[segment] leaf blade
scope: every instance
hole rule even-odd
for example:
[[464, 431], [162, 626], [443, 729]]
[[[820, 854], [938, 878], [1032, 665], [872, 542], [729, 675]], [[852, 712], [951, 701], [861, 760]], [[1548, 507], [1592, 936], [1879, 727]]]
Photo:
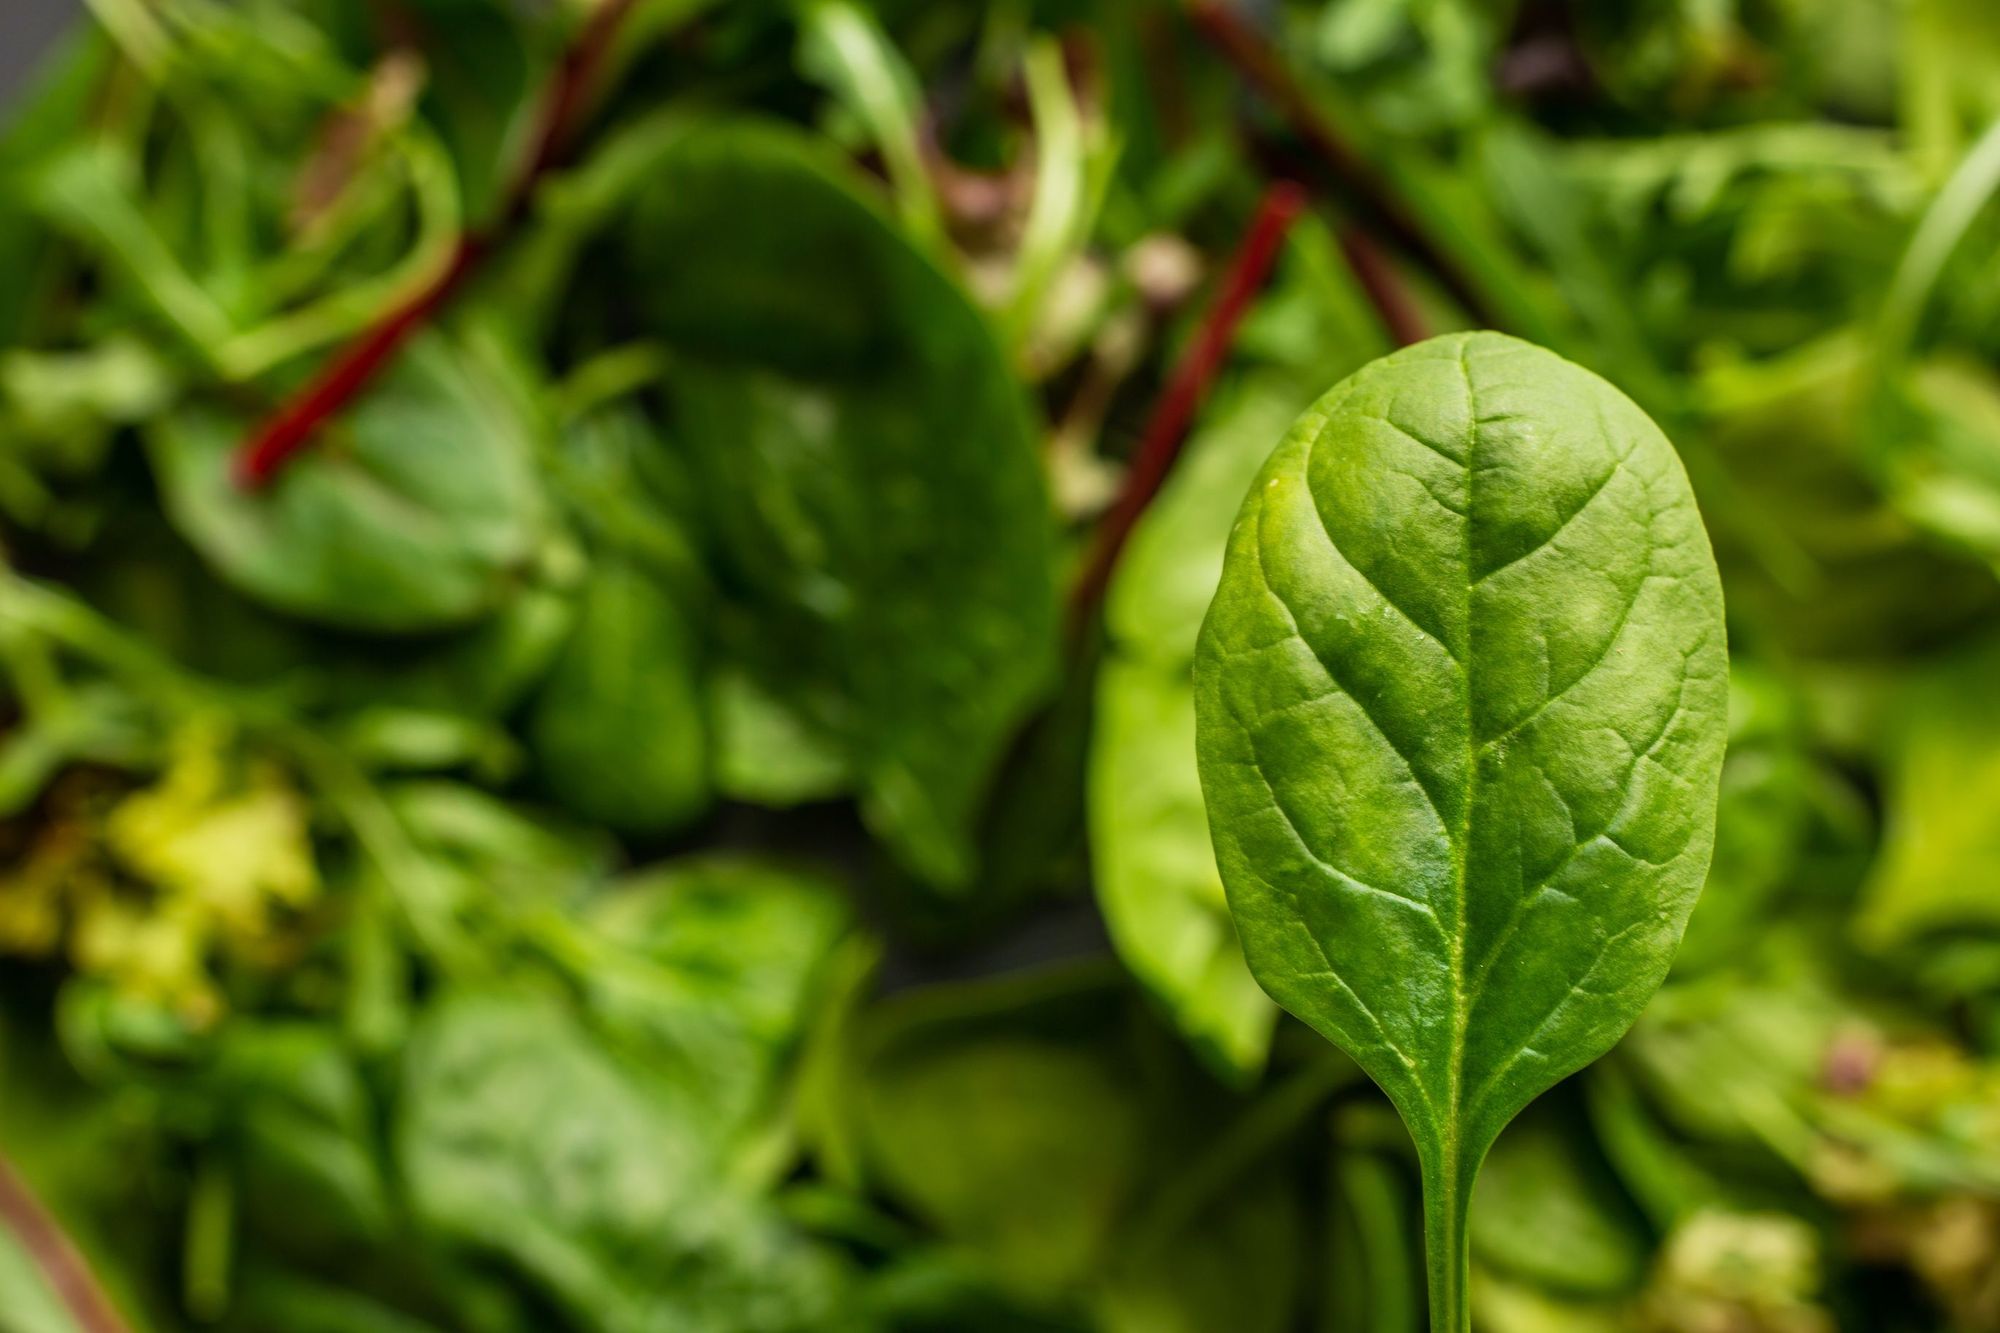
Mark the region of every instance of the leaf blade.
[[1197, 653], [1198, 748], [1218, 860], [1252, 973], [1272, 996], [1355, 1057], [1394, 1101], [1420, 1146], [1430, 1220], [1461, 1253], [1432, 1279], [1463, 1288], [1463, 1220], [1473, 1174], [1499, 1130], [1533, 1097], [1610, 1047], [1662, 981], [1708, 865], [1726, 721], [1726, 660], [1719, 580], [1684, 472], [1665, 437], [1631, 402], [1591, 374], [1527, 343], [1485, 333], [1437, 338], [1363, 368], [1310, 409], [1276, 450], [1245, 502]]

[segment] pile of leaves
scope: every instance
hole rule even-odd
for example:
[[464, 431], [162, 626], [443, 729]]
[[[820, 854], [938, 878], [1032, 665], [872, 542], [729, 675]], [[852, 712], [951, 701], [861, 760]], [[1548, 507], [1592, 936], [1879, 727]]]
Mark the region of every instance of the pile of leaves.
[[90, 18], [13, 103], [0, 149], [0, 1321], [5, 1333], [1068, 1330], [1110, 1333], [1415, 1333], [1425, 1310], [1415, 1154], [1383, 1095], [1251, 980], [1222, 895], [1194, 762], [1194, 649], [1243, 492], [1293, 418], [1349, 370], [1430, 333], [1490, 326], [1536, 341], [1604, 375], [1659, 421], [1685, 462], [1721, 565], [1731, 636], [1730, 733], [1714, 865], [1671, 978], [1623, 1044], [1534, 1104], [1493, 1149], [1471, 1211], [1475, 1324], [1489, 1333], [1800, 1333], [2000, 1330], [2000, 277], [2000, 16], [1983, 0], [1721, 2], [940, 0], [92, 0]]

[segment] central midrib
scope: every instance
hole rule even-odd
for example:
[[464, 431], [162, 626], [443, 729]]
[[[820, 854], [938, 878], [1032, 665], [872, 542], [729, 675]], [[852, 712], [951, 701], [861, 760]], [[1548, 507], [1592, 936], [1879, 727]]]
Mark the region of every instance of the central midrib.
[[1465, 786], [1458, 833], [1453, 842], [1453, 873], [1455, 896], [1455, 929], [1449, 937], [1453, 982], [1453, 1033], [1447, 1095], [1448, 1118], [1445, 1133], [1452, 1198], [1457, 1198], [1463, 1164], [1461, 1158], [1462, 1094], [1471, 998], [1466, 993], [1466, 938], [1469, 926], [1469, 845], [1478, 781], [1479, 748], [1474, 721], [1474, 679], [1475, 637], [1473, 625], [1473, 530], [1477, 512], [1476, 462], [1479, 439], [1479, 412], [1468, 355], [1470, 334], [1459, 342], [1459, 366], [1466, 390], [1467, 443], [1464, 467], [1466, 479], [1462, 550], [1464, 576], [1463, 624], [1465, 628], [1465, 655], [1461, 665], [1466, 753]]

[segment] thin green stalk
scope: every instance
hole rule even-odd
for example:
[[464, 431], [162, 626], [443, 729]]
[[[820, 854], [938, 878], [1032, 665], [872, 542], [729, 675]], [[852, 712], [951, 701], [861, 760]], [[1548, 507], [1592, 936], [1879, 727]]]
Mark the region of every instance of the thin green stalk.
[[206, 1154], [198, 1164], [188, 1204], [183, 1257], [183, 1291], [187, 1312], [203, 1323], [218, 1321], [227, 1311], [230, 1301], [236, 1219], [235, 1187], [227, 1166], [215, 1153]]
[[1025, 61], [1025, 77], [1036, 142], [1035, 187], [1019, 250], [1014, 288], [1004, 319], [1011, 343], [1018, 348], [1032, 332], [1044, 299], [1087, 224], [1086, 151], [1083, 115], [1072, 90], [1061, 45], [1053, 38], [1041, 38], [1031, 45]]
[[1468, 1221], [1472, 1184], [1477, 1167], [1467, 1162], [1462, 1155], [1448, 1150], [1424, 1161], [1421, 1167], [1427, 1275], [1432, 1333], [1471, 1333], [1471, 1310], [1469, 1295], [1469, 1240]]
[[922, 243], [942, 248], [945, 237], [942, 214], [925, 160], [919, 128], [921, 97], [914, 73], [873, 15], [849, 0], [818, 0], [802, 10], [803, 43], [801, 59], [808, 73], [829, 87], [864, 124], [882, 156], [905, 227]]
[[226, 379], [251, 380], [290, 359], [354, 335], [433, 284], [451, 264], [463, 220], [460, 201], [449, 158], [441, 147], [424, 137], [411, 136], [406, 142], [403, 162], [418, 220], [418, 233], [410, 249], [393, 267], [374, 277], [347, 284], [298, 309], [281, 314], [260, 325], [234, 334], [213, 350], [213, 360]]
[[1979, 214], [2000, 188], [2000, 120], [1996, 120], [1967, 154], [1934, 199], [1917, 228], [1899, 266], [1883, 308], [1881, 339], [1884, 363], [1893, 364], [1905, 356], [1916, 338], [1918, 325], [1947, 263], [1958, 249]]
[[174, 38], [141, 0], [86, 0], [87, 7], [124, 56], [150, 81], [157, 82], [163, 77], [174, 52]]

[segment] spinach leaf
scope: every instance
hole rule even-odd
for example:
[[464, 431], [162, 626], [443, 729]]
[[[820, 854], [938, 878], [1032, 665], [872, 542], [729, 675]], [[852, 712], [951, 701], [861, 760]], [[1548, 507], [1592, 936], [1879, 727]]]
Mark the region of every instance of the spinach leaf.
[[1676, 978], [1746, 953], [1760, 939], [1760, 925], [1784, 895], [1799, 889], [1815, 824], [1815, 806], [1827, 804], [1832, 777], [1822, 772], [1800, 739], [1801, 726], [1794, 700], [1774, 673], [1738, 659], [1732, 661], [1729, 746], [1720, 785], [1716, 842], [1708, 878], [1675, 960]]
[[[1869, 407], [1873, 376], [1868, 350], [1852, 329], [1755, 363], [1719, 365], [1698, 380], [1694, 392], [1709, 414], [1707, 454], [1714, 468], [1703, 489], [1720, 501], [1709, 521], [1718, 559], [1728, 572], [1731, 607], [1768, 637], [1807, 657], [1871, 657], [1937, 645], [1994, 616], [2000, 592], [1990, 565], [1915, 528], [1897, 507], [1927, 506], [1906, 483], [1925, 466], [1913, 455], [1941, 450], [1939, 445], [1898, 447], [1909, 462], [1882, 459], [1887, 494], [1864, 462], [1876, 448], [1869, 426], [1886, 417]], [[1949, 482], [1943, 477], [1928, 488], [1934, 498]]]
[[831, 956], [853, 925], [838, 882], [811, 870], [771, 858], [713, 853], [647, 869], [622, 879], [593, 904], [586, 920], [596, 935], [623, 952], [622, 965], [595, 967], [582, 981], [604, 1023], [646, 1050], [650, 1062], [683, 1080], [682, 1100], [701, 1106], [712, 1125], [732, 1133], [753, 1130], [755, 1113], [766, 1108], [787, 1056], [801, 1040], [808, 1018], [823, 1009]]
[[1278, 434], [1307, 399], [1286, 376], [1269, 374], [1245, 381], [1190, 444], [1181, 468], [1134, 533], [1106, 600], [1107, 652], [1097, 683], [1088, 793], [1092, 860], [1097, 898], [1120, 957], [1173, 1015], [1175, 1023], [1224, 1076], [1242, 1082], [1264, 1065], [1276, 1013], [1245, 967], [1214, 862], [1195, 761], [1192, 659], [1202, 616], [1216, 589], [1234, 508]]
[[975, 818], [1000, 753], [1053, 676], [1056, 636], [1053, 529], [1027, 407], [990, 330], [966, 296], [808, 141], [773, 125], [696, 125], [667, 146], [632, 222], [633, 259], [644, 314], [682, 359], [671, 389], [679, 438], [690, 453], [727, 585], [758, 626], [757, 669], [846, 749], [859, 780], [865, 817], [907, 867], [946, 890], [970, 881]]
[[1442, 1333], [1468, 1329], [1466, 1216], [1476, 1170], [1502, 1127], [1538, 1093], [1610, 1048], [1662, 982], [1708, 866], [1726, 727], [1727, 658], [1719, 580], [1685, 475], [1668, 441], [1636, 406], [1599, 379], [1545, 351], [1495, 333], [1437, 338], [1372, 364], [1330, 391], [1282, 441], [1244, 503], [1196, 661], [1199, 759], [1219, 864], [1253, 973], [1274, 997], [1352, 1055], [1395, 1102], [1416, 1140], [1424, 1178], [1433, 1325]]
[[1471, 1248], [1481, 1266], [1549, 1290], [1583, 1296], [1613, 1296], [1631, 1291], [1643, 1279], [1652, 1242], [1638, 1208], [1620, 1188], [1591, 1138], [1581, 1110], [1558, 1091], [1515, 1121], [1499, 1138], [1482, 1171], [1471, 1216]]
[[914, 992], [880, 1008], [867, 1035], [857, 1099], [867, 1157], [885, 1192], [947, 1237], [1006, 1293], [1032, 1305], [1052, 1305], [1073, 1294], [1110, 1258], [1120, 1222], [1138, 1194], [1157, 1128], [1132, 1090], [1146, 1077], [1129, 1046], [1131, 1010], [1111, 991], [1070, 971], [1022, 981]]
[[1995, 896], [2000, 830], [1990, 813], [2000, 792], [2000, 706], [1993, 691], [2000, 668], [2000, 641], [1989, 638], [1943, 659], [1911, 678], [1901, 703], [1887, 774], [1886, 813], [1881, 852], [1871, 872], [1856, 924], [1863, 941], [1880, 950], [1907, 946], [1946, 929], [1991, 928], [2000, 921], [2000, 896]]
[[458, 1253], [502, 1265], [545, 1293], [573, 1327], [612, 1333], [774, 1333], [840, 1328], [841, 1270], [728, 1177], [713, 1131], [689, 1100], [628, 1053], [601, 1040], [554, 1004], [526, 994], [462, 993], [440, 1001], [411, 1038], [396, 1132], [400, 1167], [419, 1226]]
[[229, 1033], [213, 1069], [206, 1072], [203, 1091], [224, 1119], [242, 1196], [240, 1209], [250, 1225], [273, 1247], [338, 1254], [340, 1244], [381, 1243], [392, 1233], [393, 1207], [380, 1162], [373, 1101], [362, 1077], [332, 1032], [305, 1022], [245, 1025]]
[[699, 637], [690, 609], [669, 583], [626, 559], [607, 554], [598, 559], [583, 590], [577, 622], [531, 712], [527, 729], [544, 784], [572, 811], [625, 833], [654, 834], [672, 831], [699, 814], [709, 800], [708, 745]]
[[281, 611], [345, 628], [382, 632], [435, 630], [469, 622], [492, 608], [529, 564], [542, 535], [543, 508], [526, 429], [509, 398], [441, 337], [429, 336], [406, 347], [392, 370], [342, 419], [325, 426], [322, 444], [291, 463], [264, 492], [245, 492], [232, 477], [231, 459], [248, 423], [233, 415], [196, 405], [167, 420], [151, 438], [151, 457], [170, 519], [224, 580]]
[[1094, 878], [1098, 900], [1119, 955], [1163, 1005], [1179, 1029], [1222, 1076], [1239, 1083], [1252, 1079], [1265, 1063], [1277, 1012], [1245, 967], [1210, 843], [1194, 755], [1196, 718], [1188, 668], [1173, 670], [1113, 654], [1099, 671], [1089, 790]]
[[719, 794], [731, 799], [779, 808], [835, 798], [852, 789], [851, 773], [845, 752], [791, 705], [774, 695], [754, 675], [728, 662], [717, 666], [709, 682], [709, 707], [714, 733], [715, 781]]

